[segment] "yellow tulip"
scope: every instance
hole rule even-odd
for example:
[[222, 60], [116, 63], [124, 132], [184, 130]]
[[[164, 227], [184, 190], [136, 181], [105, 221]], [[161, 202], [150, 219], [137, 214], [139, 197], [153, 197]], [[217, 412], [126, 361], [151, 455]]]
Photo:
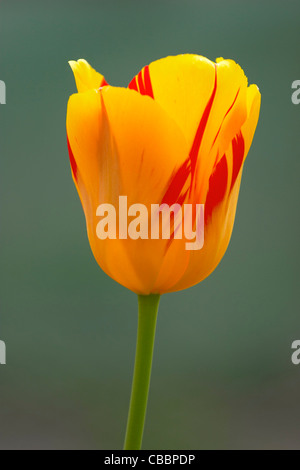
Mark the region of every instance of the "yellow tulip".
[[[160, 294], [185, 289], [202, 281], [215, 269], [225, 253], [232, 233], [244, 161], [249, 150], [258, 120], [260, 105], [260, 94], [256, 85], [248, 86], [246, 77], [241, 67], [231, 60], [218, 59], [215, 63], [201, 56], [187, 54], [158, 60], [143, 68], [126, 88], [113, 87], [83, 59], [70, 62], [79, 92], [70, 96], [67, 114], [67, 128], [68, 146], [73, 178], [85, 213], [88, 237], [95, 259], [103, 270], [116, 281], [139, 295], [139, 319], [136, 358], [125, 445], [125, 449], [140, 449], [143, 432], [150, 378], [156, 321]], [[169, 236], [162, 236], [164, 230], [152, 225], [152, 207], [166, 207], [175, 209], [169, 221]], [[197, 238], [204, 231], [204, 246], [187, 249], [186, 223], [189, 218], [191, 231]], [[112, 224], [113, 230], [100, 231], [104, 226], [102, 217], [110, 208], [114, 209], [105, 223]], [[130, 226], [124, 232], [123, 213], [126, 206], [126, 223], [134, 224], [134, 236], [129, 236]], [[199, 230], [197, 210], [200, 206], [204, 208], [202, 225]], [[197, 208], [188, 216], [184, 211], [181, 219], [177, 217], [185, 207]], [[135, 220], [131, 218], [138, 214], [137, 207], [145, 208]], [[112, 214], [116, 218], [110, 222]]]
[[[109, 87], [103, 76], [97, 72], [84, 60], [70, 62], [76, 81], [78, 92], [69, 98], [67, 117], [67, 131], [72, 172], [85, 214], [89, 241], [96, 260], [102, 269], [115, 280], [138, 294], [163, 293], [185, 289], [200, 282], [214, 270], [224, 255], [230, 239], [234, 221], [243, 165], [250, 146], [258, 120], [260, 101], [260, 94], [256, 85], [247, 86], [247, 79], [242, 69], [234, 61], [219, 59], [214, 63], [201, 56], [187, 54], [158, 60], [143, 68], [127, 88]], [[152, 204], [204, 204], [205, 218], [203, 249], [190, 251], [185, 249], [185, 240], [121, 239], [100, 240], [95, 231], [100, 218], [96, 216], [97, 207], [104, 203], [113, 204], [118, 209], [118, 196], [127, 195], [128, 204], [141, 203], [148, 207]]]

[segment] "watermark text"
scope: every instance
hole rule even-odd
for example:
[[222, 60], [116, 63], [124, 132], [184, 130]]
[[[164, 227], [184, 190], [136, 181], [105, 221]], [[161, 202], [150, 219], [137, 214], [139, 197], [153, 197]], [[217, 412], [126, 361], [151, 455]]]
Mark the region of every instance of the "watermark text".
[[129, 238], [133, 240], [144, 239], [150, 239], [154, 240], [161, 239], [165, 240], [178, 239], [182, 239], [186, 241], [185, 246], [185, 250], [200, 250], [204, 244], [204, 204], [195, 204], [194, 208], [192, 204], [185, 204], [181, 205], [176, 203], [170, 206], [167, 204], [151, 204], [150, 212], [145, 204], [136, 203], [128, 206], [127, 196], [119, 196], [119, 204], [117, 208], [112, 204], [106, 203], [99, 205], [96, 211], [96, 216], [101, 218], [96, 227], [96, 235], [100, 240], [111, 239], [125, 239]]
[[296, 80], [292, 82], [291, 88], [296, 90], [292, 93], [291, 97], [291, 100], [294, 105], [296, 105], [300, 104], [300, 80]]
[[4, 81], [0, 80], [0, 104], [6, 104], [6, 86]]
[[5, 365], [6, 363], [6, 346], [4, 342], [0, 340], [0, 365]]
[[299, 365], [300, 363], [300, 340], [294, 340], [291, 347], [294, 351], [295, 350], [292, 355], [291, 358], [293, 364], [295, 365]]

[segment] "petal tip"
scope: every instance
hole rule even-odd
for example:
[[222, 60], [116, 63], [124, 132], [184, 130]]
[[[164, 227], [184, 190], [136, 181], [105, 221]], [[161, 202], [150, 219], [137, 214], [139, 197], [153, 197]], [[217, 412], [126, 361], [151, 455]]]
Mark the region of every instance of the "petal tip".
[[107, 85], [107, 83], [102, 75], [92, 68], [90, 64], [84, 59], [80, 59], [76, 61], [72, 60], [68, 61], [69, 64], [73, 72], [78, 92], [81, 93], [93, 89], [98, 89], [99, 87]]

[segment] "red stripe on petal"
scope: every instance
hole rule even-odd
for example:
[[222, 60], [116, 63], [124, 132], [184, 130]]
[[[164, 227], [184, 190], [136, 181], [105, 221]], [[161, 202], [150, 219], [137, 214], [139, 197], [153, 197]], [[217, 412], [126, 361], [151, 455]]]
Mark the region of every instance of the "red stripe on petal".
[[145, 93], [144, 83], [142, 73], [142, 71], [140, 71], [138, 75], [138, 85], [140, 94], [144, 95]]
[[108, 86], [109, 85], [105, 79], [104, 76], [101, 82], [100, 87]]
[[233, 139], [232, 143], [233, 163], [232, 178], [231, 182], [230, 191], [232, 189], [237, 178], [244, 160], [244, 154], [245, 150], [244, 139], [241, 133], [241, 132]]
[[238, 89], [238, 90], [232, 104], [231, 105], [224, 116], [224, 117], [220, 126], [216, 135], [212, 144], [211, 148], [213, 147], [218, 136], [222, 127], [224, 121], [227, 116], [233, 107], [236, 101], [240, 91], [240, 89]]
[[136, 78], [135, 76], [131, 81], [128, 86], [128, 88], [133, 90], [138, 91], [137, 83]]
[[150, 75], [149, 66], [146, 66], [144, 69], [144, 76], [145, 90], [145, 94], [146, 94], [153, 99], [154, 99], [154, 97], [151, 80]]
[[[203, 137], [210, 113], [215, 96], [217, 87], [217, 67], [215, 64], [215, 81], [213, 91], [207, 104], [199, 124], [190, 152], [191, 165], [192, 177], [192, 181], [193, 179], [198, 155]], [[192, 183], [191, 186], [192, 188]]]
[[[240, 89], [238, 89], [238, 90], [235, 97], [233, 102], [229, 109], [227, 111], [224, 117], [216, 135], [212, 144], [211, 149], [212, 149], [215, 143], [220, 132], [224, 121], [226, 117], [229, 113], [233, 107], [236, 101], [240, 91]], [[217, 152], [216, 158], [213, 167], [214, 170], [218, 161], [219, 153]]]
[[137, 91], [142, 95], [146, 95], [154, 99], [154, 97], [151, 80], [150, 75], [149, 66], [144, 67], [141, 71], [140, 71], [138, 75], [134, 77], [130, 83], [129, 82], [128, 88]]
[[192, 146], [189, 154], [189, 158], [184, 162], [176, 173], [172, 177], [168, 188], [162, 200], [162, 202], [170, 205], [177, 202], [182, 192], [184, 186], [190, 173], [191, 173], [191, 177], [190, 192], [191, 194], [193, 181], [198, 155], [205, 130], [209, 116], [215, 96], [217, 87], [217, 67], [215, 64], [215, 80], [213, 90], [211, 95], [200, 120]]
[[206, 198], [205, 209], [205, 224], [210, 219], [214, 209], [221, 203], [225, 195], [227, 187], [228, 177], [228, 168], [225, 153], [217, 165], [215, 170], [210, 177], [209, 182], [209, 188], [208, 193]]
[[78, 170], [77, 169], [77, 165], [71, 148], [68, 137], [67, 138], [67, 142], [69, 155], [70, 163], [73, 175], [76, 181], [77, 181], [77, 174]]
[[188, 158], [180, 167], [175, 174], [172, 175], [170, 181], [168, 188], [165, 194], [162, 199], [161, 204], [166, 204], [171, 205], [180, 201], [180, 205], [182, 200], [181, 195], [184, 186], [190, 173], [190, 161]]

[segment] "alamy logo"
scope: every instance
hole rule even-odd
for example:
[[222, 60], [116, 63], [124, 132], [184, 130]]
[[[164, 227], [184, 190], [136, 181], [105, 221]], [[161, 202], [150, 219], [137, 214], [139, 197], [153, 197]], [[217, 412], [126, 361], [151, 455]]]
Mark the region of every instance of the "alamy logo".
[[294, 89], [297, 90], [293, 92], [291, 98], [293, 104], [296, 105], [300, 103], [300, 80], [294, 80], [291, 86], [293, 90]]
[[4, 342], [0, 340], [0, 363], [1, 365], [5, 365], [6, 363], [6, 346]]
[[4, 81], [0, 80], [0, 104], [6, 104], [6, 86]]
[[295, 340], [294, 342], [293, 340], [292, 346], [291, 346], [293, 350], [295, 350], [292, 355], [291, 359], [293, 364], [295, 365], [299, 365], [300, 363], [300, 340]]
[[129, 238], [133, 240], [144, 239], [161, 239], [165, 240], [176, 239], [186, 239], [185, 250], [200, 250], [204, 244], [204, 204], [196, 204], [194, 208], [192, 204], [185, 204], [181, 205], [176, 203], [170, 206], [167, 204], [151, 204], [150, 213], [146, 205], [138, 203], [133, 204], [128, 207], [127, 196], [119, 196], [119, 204], [117, 210], [113, 204], [106, 203], [99, 205], [96, 211], [96, 216], [101, 218], [96, 227], [96, 234], [98, 238], [102, 240], [109, 239], [125, 239]]

